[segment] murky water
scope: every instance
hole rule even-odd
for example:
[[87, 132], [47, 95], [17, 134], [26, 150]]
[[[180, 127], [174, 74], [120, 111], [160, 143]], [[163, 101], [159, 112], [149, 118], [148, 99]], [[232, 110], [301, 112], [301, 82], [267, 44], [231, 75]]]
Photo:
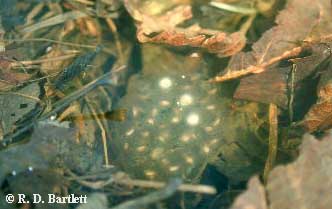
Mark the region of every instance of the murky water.
[[[171, 52], [164, 48], [150, 45], [143, 45], [143, 69], [141, 73], [132, 76], [128, 85], [127, 94], [117, 103], [117, 108], [127, 108], [129, 117], [123, 122], [112, 122], [113, 137], [111, 143], [112, 155], [119, 166], [131, 175], [138, 178], [157, 179], [165, 180], [173, 176], [178, 176], [188, 181], [197, 180], [208, 163], [217, 163], [222, 172], [228, 173], [232, 178], [236, 177], [232, 174], [238, 171], [240, 164], [247, 164], [246, 168], [252, 166], [250, 160], [243, 157], [246, 151], [235, 144], [240, 143], [245, 147], [248, 141], [252, 139], [252, 144], [256, 143], [254, 126], [258, 126], [253, 122], [255, 111], [251, 114], [232, 111], [233, 100], [224, 97], [225, 91], [217, 84], [209, 83], [205, 76], [207, 68], [202, 59], [194, 54], [185, 56]], [[222, 162], [217, 155], [222, 155], [226, 158]], [[245, 177], [249, 172], [236, 175]]]

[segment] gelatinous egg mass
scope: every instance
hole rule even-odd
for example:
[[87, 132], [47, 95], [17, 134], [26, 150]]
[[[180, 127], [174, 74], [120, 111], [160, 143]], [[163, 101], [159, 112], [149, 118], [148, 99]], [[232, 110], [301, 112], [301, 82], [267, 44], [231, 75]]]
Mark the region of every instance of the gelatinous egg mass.
[[158, 48], [152, 55], [146, 55], [144, 59], [144, 66], [142, 72], [131, 77], [128, 84], [127, 93], [116, 106], [128, 109], [127, 121], [119, 122], [112, 122], [112, 128], [113, 136], [111, 142], [113, 161], [129, 174], [137, 178], [158, 179], [166, 179], [173, 176], [178, 176], [188, 180], [193, 180], [201, 174], [207, 163], [215, 160], [220, 152], [221, 146], [231, 142], [234, 138], [228, 138], [228, 131], [235, 132], [231, 125], [230, 101], [222, 97], [222, 93], [217, 84], [211, 84], [203, 77], [204, 66], [199, 58], [192, 58], [188, 56], [180, 56]]

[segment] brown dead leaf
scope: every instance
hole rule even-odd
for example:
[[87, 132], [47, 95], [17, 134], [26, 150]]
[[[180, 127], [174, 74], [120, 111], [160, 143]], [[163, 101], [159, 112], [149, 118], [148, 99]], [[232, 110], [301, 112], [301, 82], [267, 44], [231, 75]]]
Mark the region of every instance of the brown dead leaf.
[[329, 60], [330, 54], [328, 44], [314, 44], [303, 51], [308, 51], [309, 55], [299, 58], [290, 59], [289, 67], [284, 67], [272, 66], [267, 68], [267, 70], [259, 74], [252, 75], [241, 79], [240, 84], [236, 90], [234, 97], [238, 99], [242, 99], [265, 103], [267, 104], [272, 103], [276, 104], [280, 107], [285, 109], [288, 107], [289, 99], [288, 97], [289, 91], [296, 91], [297, 92], [302, 90], [301, 85], [303, 80], [318, 73], [324, 68], [323, 63]]
[[332, 208], [332, 198], [329, 198], [332, 191], [332, 178], [331, 180], [332, 170], [331, 161], [332, 157], [331, 148], [332, 150], [331, 136], [325, 138], [319, 141], [308, 135], [304, 137], [299, 158], [294, 162], [286, 166], [279, 166], [272, 171], [268, 179], [267, 187], [267, 191], [269, 195], [270, 204], [270, 208], [286, 209], [303, 208], [328, 209]]
[[310, 109], [306, 115], [303, 121], [304, 126], [308, 132], [312, 132], [318, 130], [322, 131], [332, 127], [332, 63], [330, 60], [329, 66], [328, 66], [326, 71], [322, 74], [320, 82], [318, 86], [318, 94], [317, 92], [318, 99], [316, 103]]
[[6, 70], [1, 70], [0, 68], [0, 90], [6, 90], [11, 88], [14, 87], [14, 86], [29, 80], [32, 76], [31, 74], [15, 72], [13, 72]]
[[284, 68], [275, 68], [265, 72], [247, 77], [242, 79], [234, 95], [234, 98], [239, 99], [243, 99], [251, 101], [259, 102], [267, 104], [273, 103], [283, 108], [287, 108], [288, 103], [287, 90], [288, 92], [287, 84], [287, 80], [288, 80], [287, 76], [290, 70], [287, 66]]
[[[321, 39], [331, 38], [332, 28], [329, 23], [332, 21], [331, 10], [331, 5], [329, 0], [320, 0], [316, 1], [306, 0], [289, 0], [285, 9], [277, 16], [276, 21], [278, 25], [267, 31], [263, 35], [252, 47], [252, 51], [239, 53], [232, 58], [224, 75], [218, 76], [213, 79], [213, 81], [220, 82], [253, 73], [260, 73], [266, 70], [270, 66], [284, 59], [298, 55], [303, 50], [303, 46], [315, 41], [321, 42]], [[307, 41], [299, 45], [303, 41]]]
[[[69, 65], [72, 60], [73, 59], [60, 59], [58, 60], [51, 60], [46, 62], [42, 62], [40, 66], [41, 70], [42, 73], [48, 75], [60, 72], [61, 70], [65, 68], [65, 66]], [[55, 57], [59, 57], [64, 55], [68, 55], [74, 52], [69, 52], [63, 49], [58, 45], [53, 45], [52, 48], [41, 58], [47, 60]]]
[[[328, 209], [332, 208], [332, 198], [329, 198], [332, 191], [332, 181], [331, 177], [332, 173], [331, 158], [332, 160], [332, 137], [330, 136], [325, 137], [320, 141], [309, 135], [303, 137], [303, 143], [301, 147], [300, 155], [296, 161], [287, 165], [279, 166], [273, 169], [270, 174], [267, 182], [266, 193], [264, 192], [263, 185], [259, 182], [257, 177], [253, 177], [249, 182], [249, 186], [248, 190], [237, 198], [234, 203], [232, 209], [259, 209], [263, 208], [278, 209], [293, 209], [297, 208], [310, 209]], [[268, 206], [265, 205], [269, 199]]]
[[[69, 183], [60, 173], [52, 170], [48, 170], [36, 169], [30, 170], [26, 169], [26, 170], [14, 176], [7, 177], [6, 181], [8, 184], [8, 188], [5, 189], [10, 190], [13, 195], [17, 197], [19, 194], [23, 194], [28, 197], [33, 197], [35, 193], [40, 195], [42, 199], [48, 199], [49, 194], [56, 194], [59, 196], [65, 196], [66, 187]], [[46, 202], [45, 204], [34, 204], [33, 209], [68, 209], [69, 207], [67, 203], [63, 204], [54, 204]], [[26, 204], [27, 207], [20, 207], [23, 208], [32, 208], [32, 205]]]
[[240, 195], [239, 196], [235, 201], [231, 209], [267, 209], [267, 203], [265, 195], [265, 191], [263, 186], [260, 182], [258, 176], [255, 176], [250, 179], [248, 183], [248, 187], [246, 191]]
[[92, 148], [84, 143], [79, 143], [75, 142], [75, 138], [77, 130], [74, 128], [70, 128], [68, 122], [59, 123], [56, 121], [42, 121], [36, 125], [30, 141], [24, 144], [19, 144], [11, 146], [4, 150], [1, 150], [0, 155], [0, 182], [2, 182], [5, 176], [13, 171], [19, 173], [25, 170], [29, 167], [33, 167], [35, 169], [55, 169], [59, 167], [67, 168], [79, 173], [88, 171], [93, 166], [97, 167], [102, 165], [102, 158], [96, 155]]
[[135, 20], [138, 22], [137, 27], [137, 37], [140, 42], [144, 43], [148, 42], [165, 44], [175, 46], [187, 46], [203, 48], [209, 52], [217, 54], [220, 57], [232, 56], [242, 50], [245, 45], [246, 41], [245, 35], [241, 32], [237, 32], [229, 34], [223, 32], [210, 30], [202, 28], [199, 25], [195, 24], [186, 28], [181, 28], [177, 26], [183, 22], [192, 18], [192, 8], [188, 5], [181, 5], [176, 7], [172, 10], [161, 16], [153, 16], [142, 13], [131, 4], [130, 1], [125, 1], [126, 8]]

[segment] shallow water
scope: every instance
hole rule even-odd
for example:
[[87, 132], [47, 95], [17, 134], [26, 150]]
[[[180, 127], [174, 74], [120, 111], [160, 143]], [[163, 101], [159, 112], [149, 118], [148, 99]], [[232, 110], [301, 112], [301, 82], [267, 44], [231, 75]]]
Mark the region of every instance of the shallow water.
[[[197, 180], [208, 163], [218, 162], [219, 167], [223, 170], [225, 164], [219, 162], [218, 156], [222, 151], [228, 157], [235, 157], [246, 163], [240, 148], [233, 144], [238, 141], [241, 143], [242, 138], [249, 137], [254, 132], [253, 125], [247, 125], [252, 118], [248, 119], [245, 115], [232, 112], [231, 108], [233, 101], [223, 95], [228, 93], [218, 85], [210, 83], [205, 78], [207, 68], [201, 58], [194, 56], [184, 56], [171, 52], [164, 48], [144, 44], [143, 49], [143, 72], [133, 76], [129, 81], [127, 93], [117, 104], [117, 108], [127, 108], [129, 117], [123, 122], [112, 122], [113, 137], [111, 141], [112, 155], [119, 166], [131, 175], [138, 178], [157, 179], [165, 180], [173, 176], [178, 176], [188, 181]], [[234, 151], [239, 152], [238, 156], [234, 156]], [[229, 146], [229, 152], [225, 152]], [[227, 169], [232, 169], [229, 165]]]

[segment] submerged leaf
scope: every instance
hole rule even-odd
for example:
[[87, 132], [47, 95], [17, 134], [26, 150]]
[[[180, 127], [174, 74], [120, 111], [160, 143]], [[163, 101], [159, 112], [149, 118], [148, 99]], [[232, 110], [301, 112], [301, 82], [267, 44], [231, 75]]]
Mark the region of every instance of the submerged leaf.
[[16, 129], [15, 126], [18, 122], [24, 120], [31, 113], [33, 113], [33, 111], [38, 105], [38, 100], [41, 93], [39, 85], [36, 83], [32, 83], [14, 92], [4, 93], [0, 94], [0, 138]]
[[289, 68], [276, 68], [266, 72], [248, 77], [241, 80], [240, 84], [236, 90], [234, 97], [238, 99], [242, 99], [259, 102], [265, 103], [267, 104], [272, 103], [277, 105], [280, 107], [286, 108], [288, 104], [287, 91], [287, 76], [290, 70]]
[[153, 16], [142, 13], [136, 9], [133, 8], [129, 1], [126, 1], [126, 6], [128, 10], [137, 22], [137, 37], [139, 41], [143, 43], [147, 42], [167, 44], [174, 46], [184, 46], [199, 47], [204, 49], [211, 53], [215, 53], [220, 57], [224, 57], [233, 55], [240, 51], [245, 46], [246, 40], [245, 35], [241, 32], [237, 32], [230, 34], [220, 31], [215, 31], [202, 28], [197, 24], [195, 24], [185, 28], [178, 27], [179, 24], [192, 18], [192, 8], [188, 5], [181, 5], [161, 16]]
[[332, 127], [332, 62], [331, 60], [325, 72], [322, 74], [317, 93], [318, 99], [316, 103], [310, 109], [306, 115], [304, 119], [303, 124], [306, 129], [308, 132], [312, 132], [318, 130], [322, 131]]
[[332, 148], [331, 137], [326, 137], [321, 141], [316, 140], [311, 136], [304, 136], [300, 157], [293, 163], [286, 166], [279, 166], [272, 171], [268, 179], [267, 190], [269, 195], [270, 205], [271, 208], [286, 209], [301, 208], [305, 208], [328, 209], [332, 208], [332, 199], [328, 198], [332, 191], [332, 178], [331, 180], [332, 170], [331, 162], [332, 156], [331, 150]]
[[267, 201], [265, 195], [265, 191], [263, 186], [260, 182], [258, 177], [256, 176], [250, 179], [248, 183], [248, 187], [246, 191], [238, 197], [231, 208], [232, 209], [268, 209], [267, 205]]
[[[277, 25], [263, 34], [263, 35], [252, 47], [252, 51], [248, 52], [242, 52], [232, 57], [225, 74], [214, 78], [214, 81], [219, 82], [232, 79], [252, 73], [260, 73], [266, 70], [270, 66], [284, 59], [298, 55], [303, 49], [303, 44], [298, 44], [304, 41], [313, 41], [313, 34], [327, 22], [332, 22], [331, 11], [331, 5], [329, 0], [321, 0], [317, 1], [305, 0], [289, 0], [286, 7], [278, 16], [276, 20]], [[319, 33], [319, 38], [323, 38], [320, 35], [326, 37], [326, 33], [332, 34], [332, 27], [325, 27], [324, 35]]]
[[[40, 195], [43, 200], [47, 200], [49, 198], [49, 194], [55, 194], [59, 197], [66, 195], [63, 190], [66, 184], [68, 184], [62, 175], [52, 170], [47, 170], [33, 169], [31, 168], [24, 171], [7, 177], [6, 181], [8, 184], [8, 188], [5, 189], [10, 190], [12, 194], [16, 197], [21, 194], [23, 194], [27, 197], [31, 198], [36, 194]], [[46, 202], [43, 204], [34, 204], [33, 208], [38, 209], [68, 209], [69, 207], [67, 203], [61, 204], [57, 204]], [[35, 199], [38, 201], [38, 198]]]
[[[332, 173], [332, 168], [331, 164], [332, 155], [331, 151], [332, 147], [332, 137], [330, 136], [325, 137], [321, 140], [317, 140], [311, 136], [307, 135], [303, 137], [303, 142], [298, 159], [294, 162], [287, 165], [279, 166], [272, 170], [268, 179], [266, 189], [267, 193], [264, 195], [263, 185], [258, 181], [257, 177], [253, 177], [249, 182], [249, 187], [247, 191], [238, 197], [233, 205], [232, 209], [242, 209], [246, 208], [259, 209], [269, 208], [272, 209], [291, 209], [298, 208], [309, 209], [313, 208], [318, 209], [328, 209], [332, 208], [332, 199], [329, 197], [332, 191], [332, 181], [331, 177]], [[265, 205], [269, 199], [268, 206]]]
[[[236, 90], [234, 97], [238, 99], [242, 99], [265, 103], [272, 103], [276, 104], [280, 107], [285, 109], [288, 107], [290, 94], [296, 94], [297, 92], [304, 91], [301, 85], [307, 85], [307, 82], [302, 82], [309, 77], [313, 77], [318, 73], [323, 70], [324, 66], [325, 62], [329, 62], [330, 58], [329, 45], [325, 44], [315, 44], [305, 49], [311, 54], [304, 57], [291, 59], [290, 59], [287, 67], [271, 66], [264, 72], [246, 77], [240, 80], [240, 84]], [[303, 101], [295, 101], [295, 103], [300, 103]]]
[[12, 145], [0, 152], [0, 184], [5, 176], [13, 171], [19, 173], [25, 170], [29, 167], [36, 169], [53, 169], [59, 167], [63, 167], [79, 172], [87, 171], [92, 166], [102, 165], [98, 155], [94, 153], [92, 149], [87, 145], [83, 143], [79, 143], [75, 142], [76, 130], [75, 128], [71, 128], [65, 127], [69, 124], [60, 124], [53, 121], [43, 121], [38, 123], [35, 128], [30, 141], [24, 144]]

